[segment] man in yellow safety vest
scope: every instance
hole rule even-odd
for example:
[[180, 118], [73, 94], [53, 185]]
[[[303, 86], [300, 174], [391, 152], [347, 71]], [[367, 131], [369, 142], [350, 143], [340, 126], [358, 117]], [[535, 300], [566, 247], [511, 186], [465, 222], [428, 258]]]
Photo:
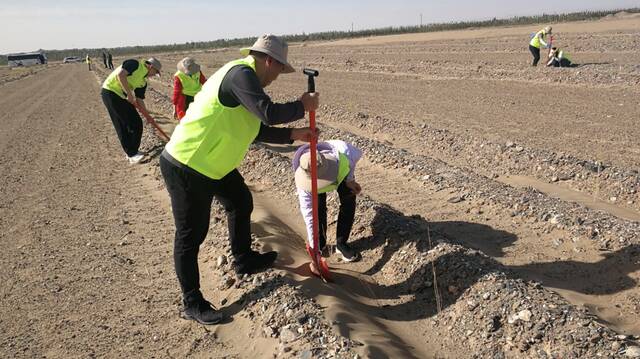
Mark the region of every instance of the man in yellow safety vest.
[[549, 46], [546, 41], [546, 37], [552, 33], [552, 26], [546, 26], [545, 28], [537, 32], [531, 39], [529, 45], [529, 49], [533, 56], [533, 61], [532, 66], [537, 66], [540, 59], [540, 47], [543, 46], [546, 48]]
[[107, 109], [123, 149], [130, 164], [138, 163], [146, 156], [139, 151], [143, 128], [143, 123], [137, 111], [136, 105], [146, 110], [144, 101], [147, 84], [146, 78], [159, 74], [162, 65], [156, 58], [152, 57], [145, 61], [132, 59], [124, 61], [122, 65], [116, 68], [105, 80], [102, 86], [101, 97]]
[[252, 274], [270, 267], [277, 257], [277, 252], [260, 253], [251, 249], [250, 215], [253, 209], [252, 195], [238, 169], [252, 142], [291, 143], [295, 140], [309, 141], [318, 134], [307, 128], [278, 128], [271, 125], [287, 123], [303, 118], [305, 112], [317, 109], [319, 102], [319, 93], [303, 93], [297, 100], [281, 104], [273, 102], [263, 90], [283, 73], [295, 72], [287, 60], [288, 45], [275, 35], [261, 35], [252, 47], [241, 49], [242, 58], [232, 61], [223, 66], [207, 80], [173, 133], [171, 139], [160, 156], [160, 166], [171, 201], [176, 229], [174, 243], [174, 263], [183, 298], [183, 318], [197, 321], [202, 324], [216, 324], [222, 320], [222, 315], [206, 301], [200, 289], [198, 259], [199, 248], [208, 232], [212, 199], [216, 198], [222, 205], [227, 215], [229, 235], [235, 270], [237, 274]]

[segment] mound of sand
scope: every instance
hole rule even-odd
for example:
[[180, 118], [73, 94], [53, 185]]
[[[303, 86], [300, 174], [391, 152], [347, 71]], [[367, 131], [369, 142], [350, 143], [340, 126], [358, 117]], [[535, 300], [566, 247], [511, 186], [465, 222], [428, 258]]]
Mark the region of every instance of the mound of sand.
[[640, 18], [640, 13], [630, 13], [626, 11], [621, 11], [614, 14], [610, 14], [603, 17], [601, 20], [606, 20], [604, 21], [610, 20], [625, 19], [629, 19]]

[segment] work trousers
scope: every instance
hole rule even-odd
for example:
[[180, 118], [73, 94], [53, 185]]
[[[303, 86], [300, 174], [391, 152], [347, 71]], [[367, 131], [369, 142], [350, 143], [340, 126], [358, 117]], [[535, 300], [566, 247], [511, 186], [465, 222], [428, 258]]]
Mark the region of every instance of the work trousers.
[[554, 67], [571, 67], [571, 61], [566, 59], [567, 58], [562, 58], [564, 59], [560, 59], [559, 61], [556, 59], [553, 60], [552, 65]]
[[529, 45], [529, 49], [533, 56], [533, 59], [532, 66], [537, 66], [538, 63], [540, 59], [540, 49], [535, 47], [531, 45]]
[[174, 263], [177, 276], [180, 284], [184, 299], [189, 304], [194, 304], [203, 299], [200, 290], [198, 259], [199, 248], [205, 239], [209, 228], [211, 207], [214, 196], [223, 206], [227, 215], [229, 236], [232, 254], [237, 260], [241, 260], [242, 256], [250, 252], [251, 239], [250, 224], [250, 217], [253, 210], [253, 202], [251, 193], [237, 169], [218, 180], [211, 179], [186, 166], [180, 164], [165, 151], [160, 158], [160, 167], [171, 201], [176, 230], [174, 244]]
[[102, 88], [101, 94], [103, 102], [107, 109], [118, 137], [122, 147], [127, 156], [131, 157], [137, 154], [140, 146], [143, 129], [142, 119], [133, 105], [126, 100], [121, 98], [113, 92]]
[[[336, 233], [336, 240], [337, 244], [344, 244], [348, 241], [354, 220], [356, 205], [356, 197], [346, 185], [346, 181], [342, 181], [337, 190], [340, 202]], [[319, 248], [324, 248], [326, 244], [327, 238], [326, 232], [327, 228], [327, 216], [326, 193], [318, 194], [319, 237]]]
[[188, 108], [191, 102], [192, 103], [194, 100], [194, 96], [185, 95], [185, 113]]

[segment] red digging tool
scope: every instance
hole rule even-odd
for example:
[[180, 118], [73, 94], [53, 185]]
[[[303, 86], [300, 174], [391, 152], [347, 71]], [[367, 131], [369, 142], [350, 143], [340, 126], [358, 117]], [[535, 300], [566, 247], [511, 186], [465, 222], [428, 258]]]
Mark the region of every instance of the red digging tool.
[[136, 104], [136, 107], [143, 116], [144, 116], [148, 123], [150, 123], [158, 132], [163, 139], [168, 142], [169, 140], [169, 136], [161, 129], [153, 118], [143, 107]]
[[[319, 248], [318, 198], [317, 177], [316, 147], [317, 143], [317, 139], [313, 137], [310, 143], [310, 154], [312, 193], [312, 206], [313, 228], [313, 248], [310, 248], [307, 243], [307, 250], [321, 277], [325, 281], [331, 281], [331, 274], [325, 259], [321, 256]], [[303, 73], [308, 76], [308, 92], [311, 93], [315, 92], [315, 83], [314, 78], [319, 75], [318, 71], [316, 70], [305, 68], [307, 69], [303, 69]], [[316, 128], [315, 119], [315, 111], [310, 111], [309, 113], [310, 127], [314, 133]]]

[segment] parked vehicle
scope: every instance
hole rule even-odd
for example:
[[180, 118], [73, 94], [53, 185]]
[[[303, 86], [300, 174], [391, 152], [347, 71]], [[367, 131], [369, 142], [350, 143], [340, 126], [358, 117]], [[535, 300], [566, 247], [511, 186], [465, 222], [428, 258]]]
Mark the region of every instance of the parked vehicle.
[[9, 67], [30, 66], [34, 65], [45, 64], [47, 63], [47, 58], [45, 53], [41, 51], [36, 52], [26, 53], [7, 54], [8, 64]]
[[75, 56], [69, 56], [71, 57], [66, 57], [63, 59], [63, 63], [69, 63], [80, 62], [84, 61], [79, 57]]

